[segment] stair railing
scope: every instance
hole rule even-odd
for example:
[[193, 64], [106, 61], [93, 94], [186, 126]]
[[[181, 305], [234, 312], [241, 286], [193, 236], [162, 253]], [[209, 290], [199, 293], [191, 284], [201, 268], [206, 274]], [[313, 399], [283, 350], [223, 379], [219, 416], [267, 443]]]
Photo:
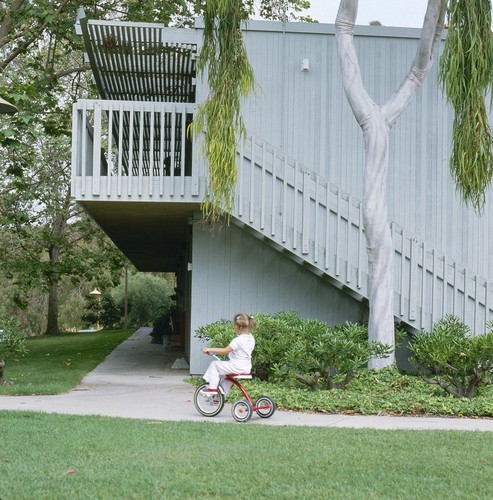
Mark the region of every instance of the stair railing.
[[[343, 191], [264, 141], [252, 136], [245, 141], [239, 153], [239, 177], [236, 194], [235, 222], [250, 229], [253, 233], [333, 284], [360, 300], [368, 299], [368, 267], [361, 201]], [[391, 229], [394, 246], [394, 314], [397, 321], [402, 321], [417, 331], [424, 330], [430, 331], [434, 323], [447, 314], [454, 314], [477, 334], [485, 332], [489, 321], [493, 318], [493, 290], [490, 283], [437, 249], [432, 248], [392, 221]]]

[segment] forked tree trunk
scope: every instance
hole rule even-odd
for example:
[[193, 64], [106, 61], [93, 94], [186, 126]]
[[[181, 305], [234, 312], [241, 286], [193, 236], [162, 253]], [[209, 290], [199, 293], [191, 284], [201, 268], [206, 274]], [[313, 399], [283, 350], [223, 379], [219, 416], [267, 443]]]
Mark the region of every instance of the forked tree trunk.
[[[410, 70], [397, 91], [382, 105], [377, 105], [368, 95], [363, 83], [353, 40], [353, 31], [358, 9], [358, 0], [341, 0], [336, 20], [336, 33], [337, 49], [345, 93], [354, 115], [363, 132], [365, 147], [365, 163], [363, 209], [363, 220], [365, 232], [369, 265], [369, 339], [395, 346], [393, 303], [393, 266], [394, 252], [389, 223], [386, 196], [389, 138], [391, 128], [408, 105], [417, 90], [421, 85], [433, 63], [434, 57], [441, 35], [447, 4], [447, 0], [429, 0], [417, 53]], [[384, 359], [372, 358], [369, 363], [369, 368], [380, 369], [393, 363], [394, 355]]]

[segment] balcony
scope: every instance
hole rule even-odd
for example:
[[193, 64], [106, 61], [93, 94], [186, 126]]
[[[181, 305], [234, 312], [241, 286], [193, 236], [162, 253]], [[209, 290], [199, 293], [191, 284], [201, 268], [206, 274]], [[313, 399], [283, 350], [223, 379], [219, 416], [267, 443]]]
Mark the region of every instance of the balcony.
[[141, 271], [170, 271], [176, 269], [188, 236], [188, 222], [193, 212], [199, 210], [205, 192], [206, 178], [201, 173], [203, 165], [194, 154], [195, 147], [186, 130], [193, 119], [194, 105], [190, 103], [180, 103], [95, 100], [81, 100], [74, 105], [73, 112], [72, 175], [72, 195], [98, 223], [114, 242]]
[[193, 202], [199, 195], [199, 163], [193, 161], [193, 145], [188, 132], [188, 127], [193, 120], [194, 105], [187, 103], [160, 103], [94, 100], [82, 100], [74, 105], [73, 117], [72, 172], [72, 192], [75, 198], [81, 201], [95, 199], [118, 200], [126, 199], [172, 201], [181, 197]]

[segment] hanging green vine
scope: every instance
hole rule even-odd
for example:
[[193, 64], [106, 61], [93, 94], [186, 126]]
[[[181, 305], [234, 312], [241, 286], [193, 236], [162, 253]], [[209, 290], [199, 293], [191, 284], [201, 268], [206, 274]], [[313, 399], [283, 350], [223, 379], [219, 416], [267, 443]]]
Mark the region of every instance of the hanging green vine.
[[491, 0], [450, 0], [448, 14], [448, 33], [440, 63], [439, 76], [440, 82], [455, 112], [453, 128], [453, 141], [450, 165], [452, 175], [465, 202], [471, 204], [478, 214], [482, 212], [485, 201], [485, 196], [493, 175], [492, 137], [485, 100], [492, 87], [493, 63], [493, 36], [491, 30]]
[[248, 19], [248, 11], [242, 0], [207, 0], [204, 11], [204, 33], [203, 44], [198, 61], [198, 71], [203, 75], [207, 69], [209, 92], [208, 98], [199, 108], [193, 124], [193, 132], [195, 137], [204, 132], [202, 151], [206, 158], [209, 168], [209, 182], [208, 191], [202, 205], [204, 219], [210, 223], [215, 223], [224, 212], [228, 219], [234, 207], [234, 194], [237, 178], [237, 166], [236, 162], [237, 142], [245, 137], [245, 130], [240, 112], [241, 100], [249, 94], [254, 86], [254, 77], [252, 68], [248, 60], [241, 30], [241, 22]]

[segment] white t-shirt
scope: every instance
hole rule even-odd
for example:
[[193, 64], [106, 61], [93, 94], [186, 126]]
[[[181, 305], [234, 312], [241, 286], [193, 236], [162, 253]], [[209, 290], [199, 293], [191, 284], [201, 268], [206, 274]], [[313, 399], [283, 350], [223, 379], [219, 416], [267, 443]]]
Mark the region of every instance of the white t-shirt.
[[240, 334], [235, 337], [229, 345], [233, 350], [228, 355], [229, 359], [235, 363], [245, 366], [251, 366], [251, 357], [253, 350], [255, 346], [255, 340], [254, 336], [250, 333], [246, 334]]

